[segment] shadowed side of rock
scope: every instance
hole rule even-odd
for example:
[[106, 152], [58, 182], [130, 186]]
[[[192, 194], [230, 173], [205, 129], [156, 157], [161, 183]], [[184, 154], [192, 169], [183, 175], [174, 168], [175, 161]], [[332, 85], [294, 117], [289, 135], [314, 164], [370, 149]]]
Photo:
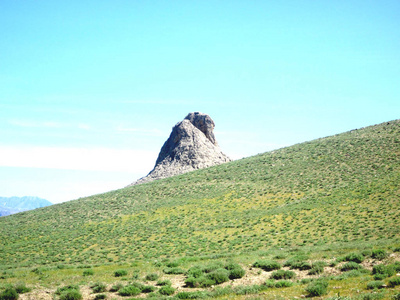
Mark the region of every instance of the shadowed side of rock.
[[185, 119], [174, 126], [169, 137], [162, 147], [153, 170], [146, 176], [136, 181], [132, 185], [140, 184], [185, 173], [187, 172], [212, 166], [231, 161], [232, 160], [221, 151], [215, 138], [213, 131], [215, 125], [212, 119], [206, 114], [196, 112], [188, 114]]

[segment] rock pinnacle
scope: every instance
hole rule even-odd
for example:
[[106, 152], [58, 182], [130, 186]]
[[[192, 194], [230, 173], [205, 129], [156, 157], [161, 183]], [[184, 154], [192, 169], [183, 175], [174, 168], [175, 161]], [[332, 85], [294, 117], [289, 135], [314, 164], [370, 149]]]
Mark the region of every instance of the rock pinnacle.
[[231, 161], [232, 160], [221, 151], [215, 138], [213, 131], [215, 124], [211, 117], [206, 114], [197, 112], [187, 114], [184, 120], [178, 123], [173, 127], [170, 135], [162, 147], [158, 156], [154, 169], [146, 176], [131, 184], [133, 185], [145, 183], [155, 180], [165, 178], [208, 167]]

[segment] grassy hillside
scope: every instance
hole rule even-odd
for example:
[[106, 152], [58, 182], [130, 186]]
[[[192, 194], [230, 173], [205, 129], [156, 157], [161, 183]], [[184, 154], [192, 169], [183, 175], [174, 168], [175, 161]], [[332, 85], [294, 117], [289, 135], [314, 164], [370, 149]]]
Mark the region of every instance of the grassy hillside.
[[[32, 268], [45, 267], [49, 270], [87, 266], [110, 269], [123, 265], [162, 273], [165, 262], [180, 259], [184, 267], [189, 268], [192, 262], [227, 259], [234, 260], [243, 266], [251, 264], [257, 259], [273, 257], [281, 261], [297, 253], [304, 254], [310, 261], [320, 259], [333, 259], [348, 252], [381, 249], [392, 255], [392, 262], [398, 259], [397, 253], [400, 243], [400, 120], [386, 123], [300, 144], [214, 167], [146, 184], [126, 188], [65, 203], [1, 218], [0, 223], [0, 272], [14, 270], [14, 277], [3, 276], [3, 280], [11, 282]], [[53, 287], [63, 281], [60, 276], [59, 282], [46, 283]], [[144, 266], [150, 262], [152, 267]]]

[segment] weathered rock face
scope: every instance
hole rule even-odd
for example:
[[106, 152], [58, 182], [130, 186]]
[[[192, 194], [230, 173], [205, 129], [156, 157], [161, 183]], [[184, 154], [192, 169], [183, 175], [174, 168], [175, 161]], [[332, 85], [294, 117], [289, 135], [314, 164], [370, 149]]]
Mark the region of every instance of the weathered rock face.
[[221, 152], [213, 132], [215, 125], [213, 121], [208, 115], [197, 112], [189, 114], [183, 121], [176, 124], [173, 128], [170, 136], [161, 149], [154, 168], [148, 175], [136, 181], [133, 185], [140, 184], [185, 173], [191, 171], [204, 168], [231, 161], [231, 159]]

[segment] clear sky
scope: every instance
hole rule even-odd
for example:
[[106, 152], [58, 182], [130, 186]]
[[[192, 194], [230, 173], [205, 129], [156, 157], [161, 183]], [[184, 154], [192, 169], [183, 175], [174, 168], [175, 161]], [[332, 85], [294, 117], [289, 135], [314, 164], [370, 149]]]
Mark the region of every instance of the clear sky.
[[148, 173], [153, 167], [161, 146], [168, 137], [172, 127], [190, 112], [197, 111], [209, 114], [216, 122], [215, 135], [223, 151], [235, 159], [350, 130], [400, 118], [400, 0], [318, 1], [313, 0], [283, 1], [211, 1], [77, 0], [65, 1], [43, 0], [0, 0], [0, 196], [38, 196], [56, 203], [123, 187]]

